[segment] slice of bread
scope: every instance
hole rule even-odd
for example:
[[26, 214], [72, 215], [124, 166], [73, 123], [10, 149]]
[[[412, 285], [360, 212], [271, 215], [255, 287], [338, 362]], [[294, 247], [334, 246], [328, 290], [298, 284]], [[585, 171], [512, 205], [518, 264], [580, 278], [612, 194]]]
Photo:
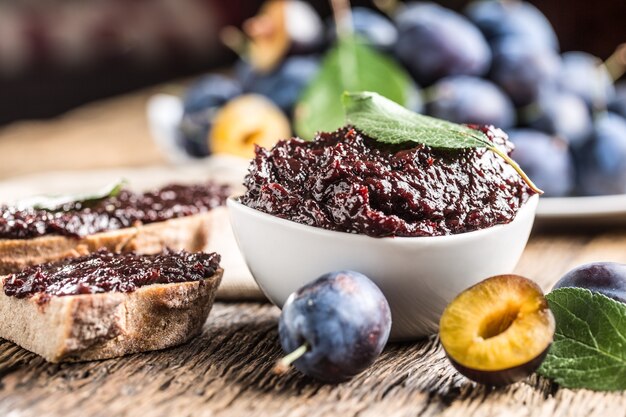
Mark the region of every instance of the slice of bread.
[[5, 277], [0, 280], [0, 336], [42, 356], [50, 362], [82, 361], [105, 359], [133, 353], [162, 349], [183, 343], [200, 333], [209, 313], [223, 273], [219, 268], [214, 275], [201, 281], [147, 285], [129, 293], [115, 292], [79, 295], [53, 296], [44, 302], [40, 300], [41, 294], [28, 298], [18, 298], [6, 295], [4, 291]]
[[155, 254], [167, 248], [177, 251], [182, 250], [194, 252], [203, 250], [207, 244], [213, 219], [213, 210], [199, 214], [117, 230], [99, 233], [78, 238], [53, 235], [39, 237], [31, 239], [0, 239], [0, 276], [16, 272], [28, 266], [59, 260], [64, 258], [81, 256], [102, 249], [106, 249], [113, 252], [120, 252], [133, 251], [140, 254]]

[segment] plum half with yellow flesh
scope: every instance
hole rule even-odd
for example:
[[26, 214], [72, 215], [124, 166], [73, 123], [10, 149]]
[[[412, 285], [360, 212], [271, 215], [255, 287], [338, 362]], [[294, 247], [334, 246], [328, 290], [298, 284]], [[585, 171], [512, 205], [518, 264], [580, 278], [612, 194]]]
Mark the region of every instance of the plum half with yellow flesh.
[[213, 154], [229, 154], [251, 159], [255, 152], [255, 145], [270, 148], [279, 140], [291, 137], [291, 129], [289, 121], [282, 111], [266, 98], [260, 95], [252, 94], [246, 94], [233, 99], [218, 111], [213, 120], [213, 127], [209, 135], [209, 141]]
[[528, 376], [536, 370], [544, 359], [553, 340], [555, 325], [554, 317], [540, 287], [529, 279], [515, 275], [500, 275], [485, 280], [459, 294], [446, 308], [440, 320], [440, 340], [449, 359], [455, 368], [466, 377], [481, 384], [496, 386], [511, 384]]

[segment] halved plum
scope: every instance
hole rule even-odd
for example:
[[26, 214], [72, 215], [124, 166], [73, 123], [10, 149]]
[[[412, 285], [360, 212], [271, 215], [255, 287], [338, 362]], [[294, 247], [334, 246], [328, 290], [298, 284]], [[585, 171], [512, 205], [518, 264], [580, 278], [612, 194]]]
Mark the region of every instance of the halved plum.
[[473, 381], [487, 385], [500, 386], [516, 382], [532, 374], [539, 366], [545, 357], [553, 340], [555, 328], [555, 321], [541, 288], [531, 280], [517, 275], [501, 275], [486, 279], [458, 295], [446, 308], [440, 320], [440, 339], [446, 353], [453, 366], [462, 374]]

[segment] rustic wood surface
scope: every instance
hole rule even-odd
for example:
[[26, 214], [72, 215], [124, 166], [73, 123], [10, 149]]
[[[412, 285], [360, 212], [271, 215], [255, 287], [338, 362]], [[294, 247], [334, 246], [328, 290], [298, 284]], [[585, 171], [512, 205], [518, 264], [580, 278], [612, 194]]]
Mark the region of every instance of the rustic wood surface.
[[[474, 416], [626, 416], [626, 394], [562, 389], [537, 375], [504, 389], [490, 389], [471, 383], [455, 372], [446, 359], [436, 337], [412, 343], [391, 344], [371, 369], [347, 383], [335, 386], [316, 383], [293, 370], [280, 377], [271, 372], [272, 364], [281, 354], [277, 336], [278, 309], [268, 304], [256, 303], [217, 303], [200, 336], [187, 345], [162, 351], [97, 362], [77, 364], [49, 364], [39, 357], [5, 341], [0, 342], [0, 416], [218, 416], [238, 415], [255, 416], [431, 416], [436, 415], [465, 417]], [[546, 289], [566, 270], [580, 263], [600, 259], [626, 262], [626, 232], [585, 235], [542, 234], [533, 236], [517, 271], [536, 280]]]
[[[216, 303], [201, 335], [187, 345], [162, 351], [97, 362], [73, 364], [51, 364], [9, 342], [0, 340], [0, 416], [238, 416], [406, 416], [626, 416], [626, 395], [619, 393], [596, 393], [584, 390], [566, 390], [536, 376], [503, 389], [490, 389], [471, 383], [455, 372], [446, 359], [436, 338], [411, 343], [390, 344], [373, 367], [350, 382], [339, 385], [322, 385], [293, 371], [281, 376], [273, 375], [270, 368], [281, 353], [277, 337], [278, 310], [267, 303]], [[0, 178], [53, 169], [82, 169], [96, 167], [149, 165], [164, 159], [150, 142], [143, 115], [145, 102], [151, 90], [92, 105], [54, 121], [19, 124], [0, 130]], [[568, 269], [581, 263], [594, 260], [626, 261], [626, 231], [561, 233], [534, 233], [517, 271], [534, 279], [547, 289]]]
[[28, 121], [16, 123], [0, 129], [0, 179], [26, 174], [56, 170], [76, 170], [97, 168], [145, 166], [164, 162], [165, 158], [154, 145], [149, 133], [145, 115], [147, 99], [157, 91], [165, 91], [162, 87], [149, 89], [136, 93], [118, 97], [87, 105], [56, 119], [43, 121]]

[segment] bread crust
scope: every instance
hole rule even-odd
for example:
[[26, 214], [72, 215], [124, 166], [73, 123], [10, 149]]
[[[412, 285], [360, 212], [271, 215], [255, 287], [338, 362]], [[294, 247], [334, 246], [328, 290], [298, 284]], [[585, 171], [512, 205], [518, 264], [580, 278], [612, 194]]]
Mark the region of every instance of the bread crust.
[[100, 249], [105, 249], [115, 252], [134, 251], [140, 254], [152, 254], [160, 252], [167, 247], [174, 250], [184, 250], [195, 252], [203, 250], [208, 242], [213, 219], [212, 210], [199, 214], [117, 230], [104, 232], [77, 238], [62, 236], [44, 236], [31, 239], [0, 239], [0, 275], [4, 275], [18, 271], [28, 266], [89, 254]]
[[4, 294], [4, 282], [6, 277], [1, 279], [0, 294], [0, 336], [40, 355], [50, 362], [70, 362], [106, 359], [133, 353], [162, 349], [183, 343], [200, 333], [210, 311], [224, 271], [220, 268], [214, 275], [202, 281], [148, 285], [129, 293], [116, 292], [65, 296], [54, 296], [46, 302], [39, 302], [39, 295], [29, 298], [17, 298]]

